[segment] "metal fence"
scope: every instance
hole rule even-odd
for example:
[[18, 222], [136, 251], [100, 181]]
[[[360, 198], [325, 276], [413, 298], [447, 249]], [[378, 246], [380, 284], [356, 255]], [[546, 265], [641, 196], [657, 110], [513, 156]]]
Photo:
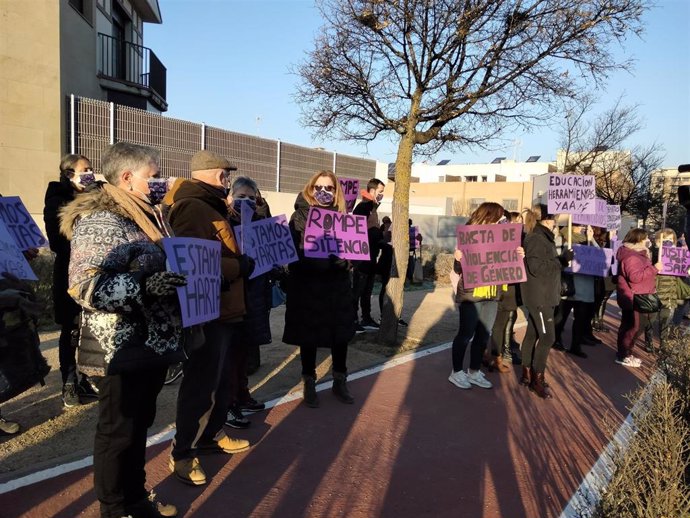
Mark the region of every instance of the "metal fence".
[[294, 193], [300, 191], [308, 179], [315, 171], [323, 169], [332, 170], [339, 176], [359, 179], [364, 182], [375, 176], [376, 161], [287, 143], [234, 132], [201, 124], [163, 116], [154, 113], [106, 102], [74, 96], [70, 98], [70, 108], [68, 112], [68, 139], [70, 152], [82, 154], [90, 159], [96, 171], [100, 171], [100, 159], [102, 151], [110, 144], [121, 140], [150, 146], [159, 150], [161, 154], [161, 173], [167, 177], [190, 177], [189, 165], [192, 155], [200, 149], [208, 149], [226, 157], [238, 166], [238, 173], [253, 177], [262, 190]]

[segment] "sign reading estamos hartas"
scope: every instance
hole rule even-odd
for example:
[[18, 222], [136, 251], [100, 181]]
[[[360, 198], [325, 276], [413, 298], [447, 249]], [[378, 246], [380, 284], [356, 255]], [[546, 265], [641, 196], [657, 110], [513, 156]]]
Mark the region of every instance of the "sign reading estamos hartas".
[[20, 249], [23, 251], [33, 248], [38, 248], [48, 246], [48, 242], [35, 222], [19, 197], [15, 196], [8, 197], [0, 197], [0, 218], [4, 223]]
[[238, 239], [242, 239], [245, 253], [253, 258], [255, 262], [255, 269], [249, 278], [251, 279], [268, 272], [275, 266], [285, 265], [298, 260], [297, 254], [287, 220], [285, 215], [280, 215], [275, 217], [258, 220], [247, 224], [247, 235], [243, 237], [241, 226], [235, 226], [234, 230]]
[[470, 288], [485, 286], [518, 283], [526, 280], [526, 275], [523, 258], [517, 253], [517, 248], [521, 246], [522, 224], [503, 224], [499, 225], [458, 225], [456, 230], [457, 238], [457, 248], [463, 253], [461, 262], [464, 288]]

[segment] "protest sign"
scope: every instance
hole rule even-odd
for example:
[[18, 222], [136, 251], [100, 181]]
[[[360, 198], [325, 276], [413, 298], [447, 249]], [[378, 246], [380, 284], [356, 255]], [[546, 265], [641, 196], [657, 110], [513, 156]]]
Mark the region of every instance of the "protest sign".
[[19, 197], [14, 196], [10, 197], [0, 197], [0, 218], [5, 224], [8, 230], [14, 239], [18, 247], [23, 251], [32, 248], [38, 248], [48, 246], [48, 242], [22, 202]]
[[457, 247], [462, 253], [461, 263], [463, 275], [463, 284], [465, 288], [472, 288], [482, 286], [518, 283], [526, 280], [526, 275], [523, 258], [517, 252], [517, 248], [521, 246], [522, 224], [502, 224], [500, 225], [458, 225], [456, 230], [457, 238]]
[[318, 207], [311, 207], [308, 214], [306, 226], [304, 233], [304, 252], [306, 257], [315, 258], [327, 258], [330, 254], [343, 259], [358, 260], [369, 260], [370, 256], [367, 229], [367, 220], [366, 216], [346, 214]]
[[660, 257], [663, 269], [660, 274], [664, 275], [679, 276], [683, 277], [688, 276], [688, 271], [690, 268], [690, 250], [683, 247], [667, 246], [662, 246]]
[[221, 251], [221, 245], [219, 241], [206, 240], [194, 238], [163, 238], [163, 244], [170, 270], [185, 275], [188, 285], [176, 288], [181, 308], [183, 326], [187, 327], [216, 319], [220, 316], [220, 295], [221, 273], [220, 269]]
[[607, 205], [607, 223], [606, 228], [608, 231], [615, 230], [619, 230], [621, 225], [621, 213], [619, 205]]
[[609, 276], [613, 258], [613, 250], [608, 248], [600, 248], [595, 246], [577, 245], [573, 245], [573, 250], [574, 256], [569, 267], [564, 268], [565, 272], [575, 273], [585, 275], [603, 277]]
[[344, 178], [340, 177], [339, 180], [342, 191], [346, 202], [347, 208], [347, 212], [350, 213], [353, 211], [358, 196], [359, 188], [359, 180], [352, 178]]
[[595, 201], [596, 192], [595, 177], [591, 175], [557, 174], [550, 174], [548, 180], [548, 212], [552, 214], [559, 214], [563, 213], [572, 214], [594, 214], [596, 210]]
[[595, 212], [592, 214], [580, 214], [582, 213], [573, 214], [572, 218], [573, 224], [582, 225], [587, 225], [605, 228], [607, 227], [608, 219], [608, 208], [605, 200], [599, 198], [595, 198]]
[[244, 252], [255, 260], [255, 268], [249, 279], [254, 278], [269, 271], [275, 266], [286, 265], [298, 260], [288, 223], [285, 215], [280, 215], [275, 217], [263, 219], [252, 222], [247, 225], [246, 235], [241, 226], [234, 227], [236, 234], [244, 243]]
[[618, 275], [618, 265], [617, 254], [618, 250], [622, 245], [622, 241], [618, 240], [612, 240], [611, 243], [612, 252], [612, 256], [611, 275]]
[[0, 220], [0, 274], [7, 272], [23, 280], [39, 280], [31, 268], [28, 262], [18, 247], [16, 242], [4, 223]]

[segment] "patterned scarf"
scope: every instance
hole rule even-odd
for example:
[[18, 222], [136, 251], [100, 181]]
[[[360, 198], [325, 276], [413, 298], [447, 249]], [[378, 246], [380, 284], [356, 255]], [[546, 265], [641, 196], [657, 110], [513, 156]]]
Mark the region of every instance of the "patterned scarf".
[[114, 199], [122, 211], [135, 222], [148, 237], [158, 246], [162, 248], [162, 240], [164, 236], [159, 227], [153, 223], [152, 218], [162, 227], [164, 232], [168, 235], [165, 222], [155, 208], [143, 200], [132, 194], [122, 189], [109, 184], [104, 184], [102, 187], [108, 195]]

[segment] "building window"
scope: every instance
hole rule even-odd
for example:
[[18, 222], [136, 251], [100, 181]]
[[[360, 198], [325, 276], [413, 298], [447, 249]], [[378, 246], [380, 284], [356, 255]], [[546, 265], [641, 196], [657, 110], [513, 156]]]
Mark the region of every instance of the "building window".
[[465, 176], [465, 181], [468, 182], [477, 182], [477, 176], [467, 176], [466, 178]]
[[502, 200], [502, 206], [503, 206], [505, 210], [512, 211], [517, 211], [518, 209], [518, 200], [516, 199], [506, 199]]
[[93, 23], [92, 22], [93, 8], [93, 0], [69, 0], [69, 5], [82, 15], [89, 24]]
[[488, 181], [488, 177], [486, 176], [482, 176], [481, 178], [481, 182], [487, 183], [486, 182]]
[[485, 200], [484, 198], [472, 198], [470, 199], [469, 212], [471, 213], [475, 211]]

